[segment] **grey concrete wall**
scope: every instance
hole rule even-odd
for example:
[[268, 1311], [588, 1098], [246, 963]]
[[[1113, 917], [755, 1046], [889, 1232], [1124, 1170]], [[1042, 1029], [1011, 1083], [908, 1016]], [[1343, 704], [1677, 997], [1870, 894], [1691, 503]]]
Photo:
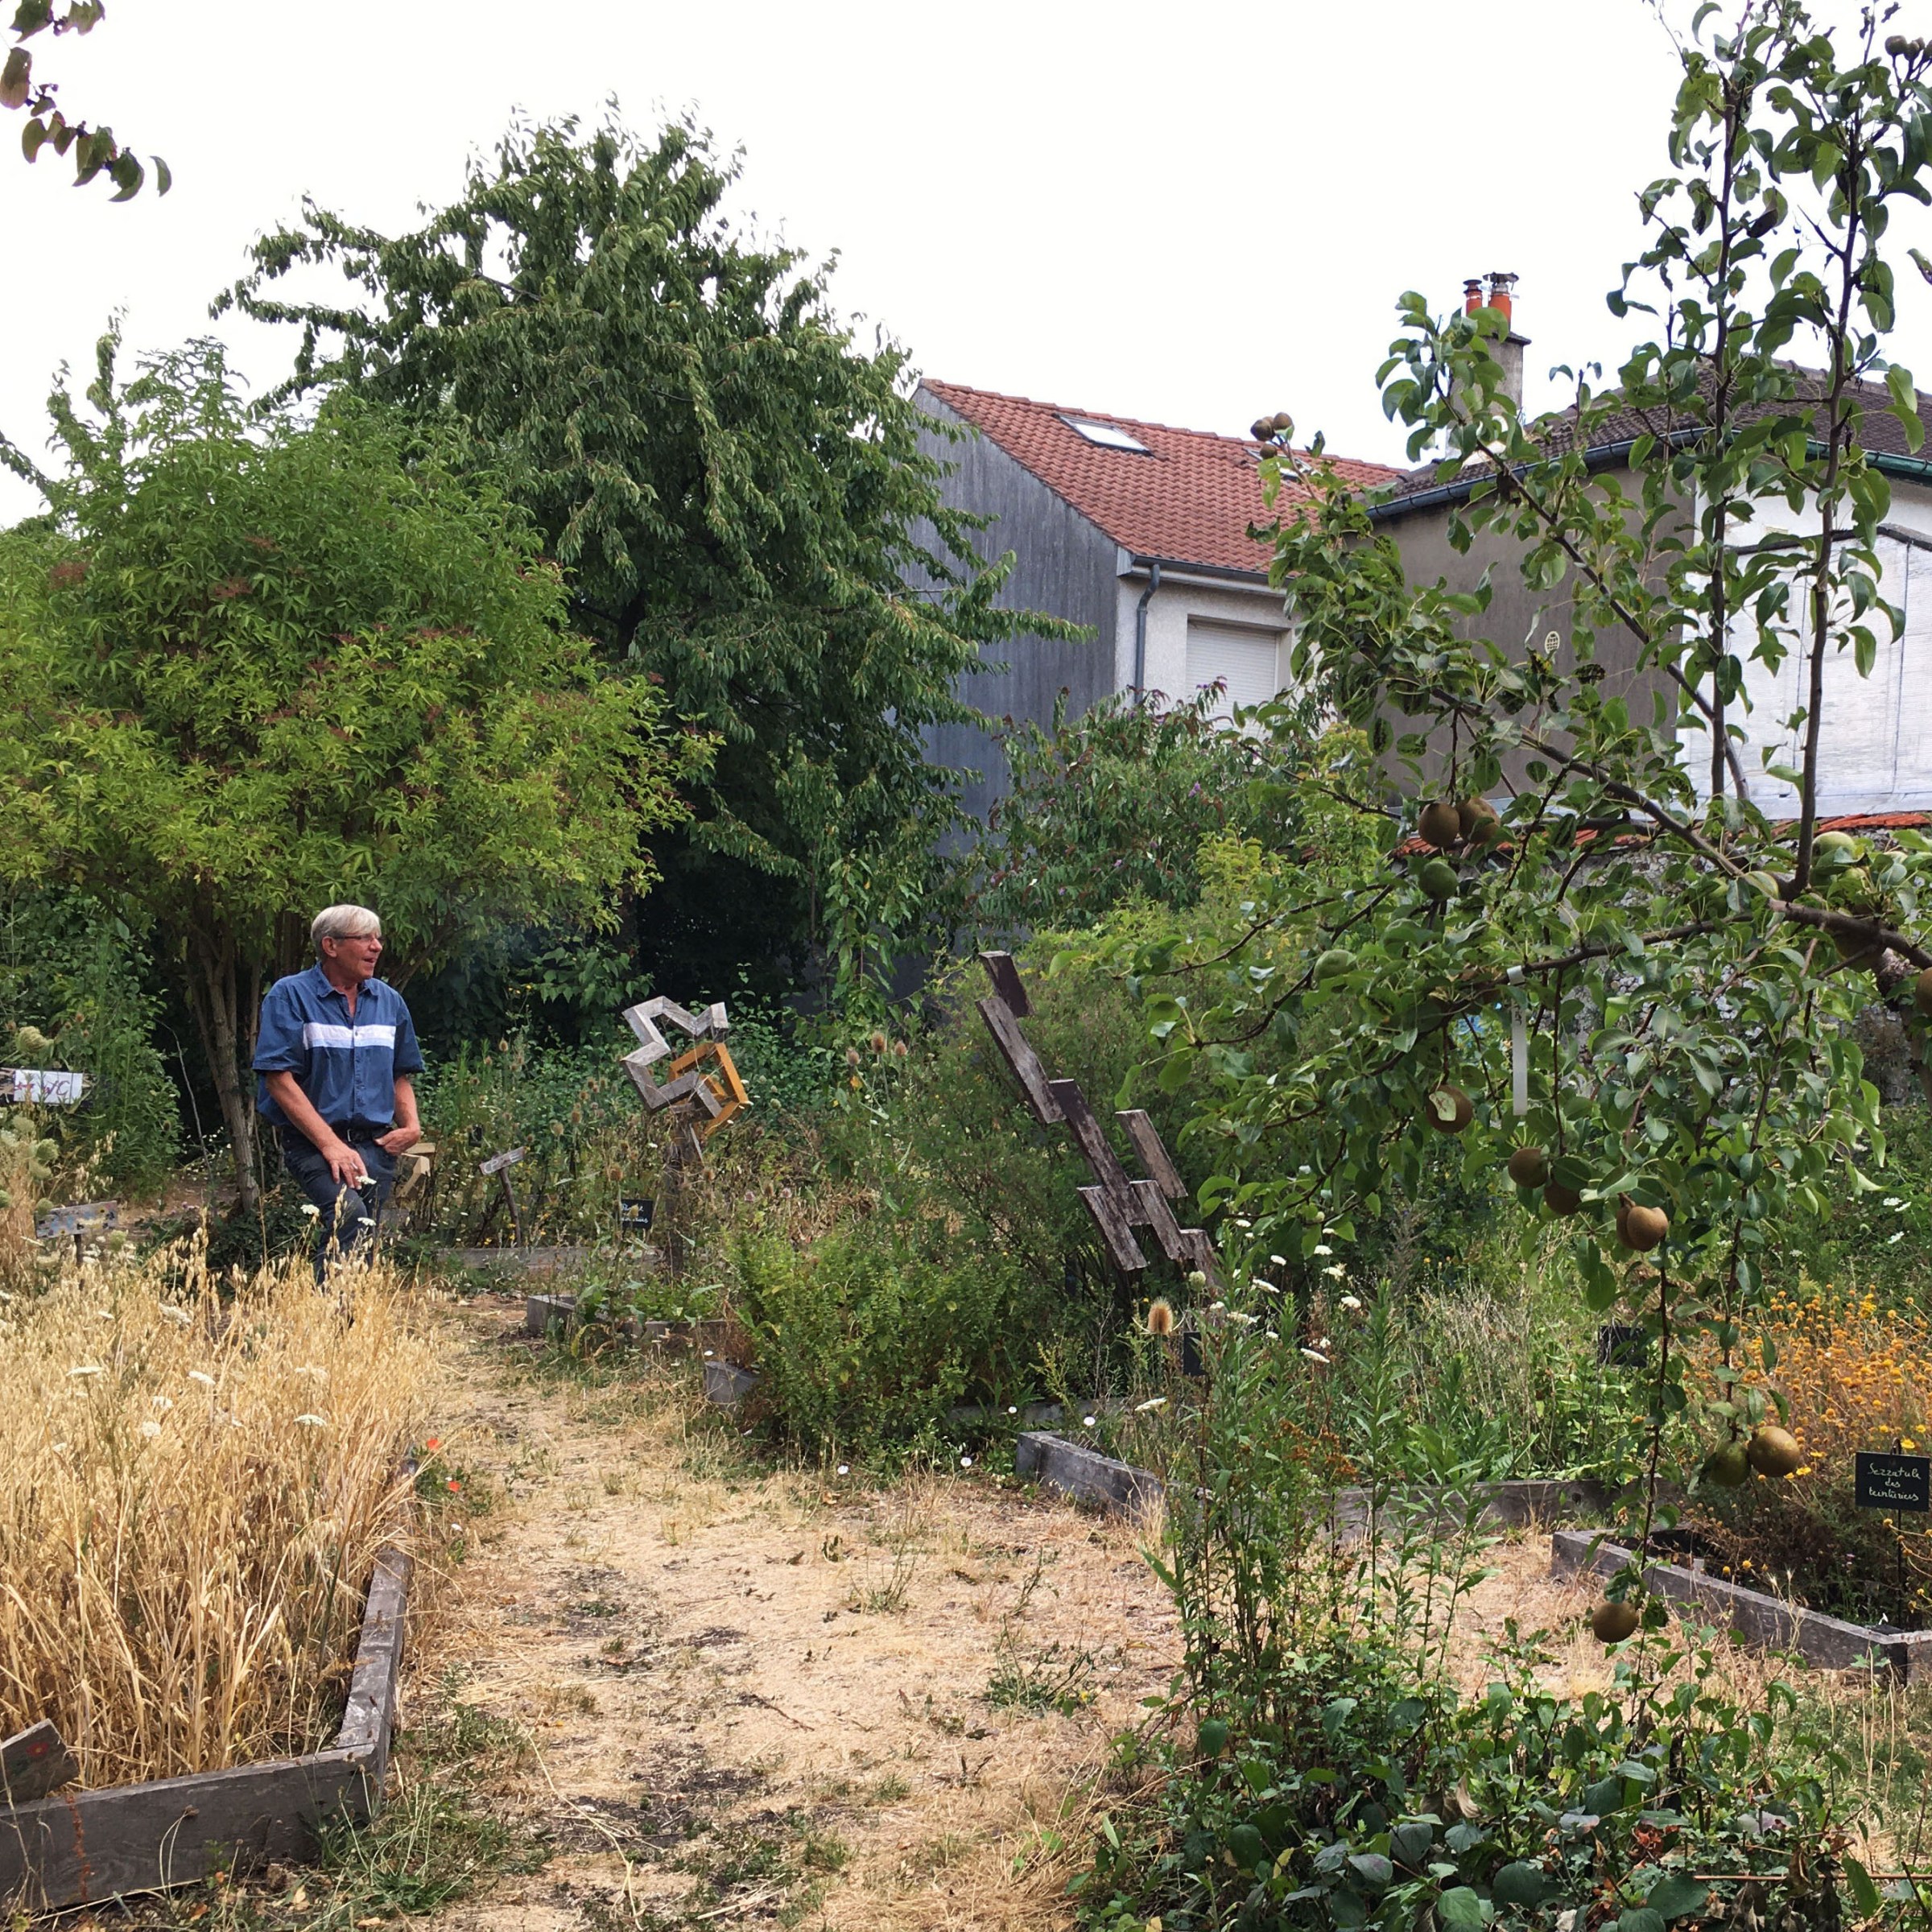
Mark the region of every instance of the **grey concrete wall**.
[[[981, 648], [985, 669], [962, 679], [957, 695], [992, 718], [1050, 724], [1059, 693], [1067, 691], [1068, 716], [1076, 716], [1114, 689], [1117, 548], [1109, 539], [990, 440], [969, 431], [956, 442], [936, 430], [921, 439], [930, 453], [953, 469], [942, 486], [947, 503], [994, 520], [973, 539], [978, 553], [988, 564], [1013, 551], [1017, 565], [999, 597], [1002, 608], [1037, 611], [1093, 628], [1091, 642], [1066, 642], [1026, 634], [1005, 645]], [[963, 791], [964, 806], [980, 821], [1009, 787], [1004, 758], [992, 737], [979, 728], [949, 724], [928, 733], [927, 755], [939, 765], [980, 772]], [[919, 390], [919, 406], [937, 421], [959, 425], [962, 419], [929, 390]]]
[[[1573, 575], [1548, 592], [1534, 589], [1524, 581], [1520, 565], [1527, 547], [1496, 530], [1479, 532], [1466, 553], [1453, 548], [1447, 536], [1452, 506], [1439, 505], [1389, 518], [1381, 525], [1397, 543], [1410, 585], [1418, 587], [1444, 581], [1452, 591], [1473, 590], [1488, 568], [1493, 593], [1487, 611], [1459, 623], [1463, 636], [1491, 640], [1519, 664], [1530, 649], [1542, 650], [1550, 632], [1558, 634], [1557, 663], [1571, 663], [1575, 588]], [[1641, 645], [1628, 630], [1620, 627], [1599, 630], [1595, 641], [1596, 659], [1606, 672], [1600, 689], [1624, 699], [1634, 722], [1649, 723], [1656, 693], [1663, 692], [1674, 711], [1676, 687], [1661, 674], [1636, 670]], [[1448, 754], [1446, 725], [1424, 769], [1431, 777], [1446, 766]], [[1606, 474], [1630, 494], [1634, 485], [1627, 469]], [[1397, 730], [1419, 729], [1422, 721], [1391, 717]], [[1700, 735], [1697, 744], [1707, 749], [1708, 740]]]

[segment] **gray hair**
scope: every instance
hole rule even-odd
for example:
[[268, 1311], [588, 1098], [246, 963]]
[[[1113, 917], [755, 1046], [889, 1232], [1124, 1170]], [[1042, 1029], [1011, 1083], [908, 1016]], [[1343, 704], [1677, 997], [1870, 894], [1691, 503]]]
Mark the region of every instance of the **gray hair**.
[[360, 905], [345, 903], [328, 906], [316, 915], [312, 923], [312, 937], [319, 956], [324, 939], [345, 939], [381, 935], [381, 921], [376, 912]]

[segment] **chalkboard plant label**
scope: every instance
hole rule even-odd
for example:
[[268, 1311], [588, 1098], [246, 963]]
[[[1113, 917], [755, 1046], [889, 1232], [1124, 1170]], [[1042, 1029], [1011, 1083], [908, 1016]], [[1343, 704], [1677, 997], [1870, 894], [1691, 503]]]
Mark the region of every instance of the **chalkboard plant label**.
[[1899, 1453], [1859, 1451], [1854, 1456], [1854, 1501], [1858, 1507], [1909, 1513], [1926, 1513], [1932, 1509], [1932, 1457]]

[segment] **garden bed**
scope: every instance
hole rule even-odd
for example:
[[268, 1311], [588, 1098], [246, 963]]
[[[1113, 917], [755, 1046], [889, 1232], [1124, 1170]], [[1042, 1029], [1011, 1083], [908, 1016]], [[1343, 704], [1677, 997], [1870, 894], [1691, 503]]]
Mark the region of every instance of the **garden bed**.
[[[1016, 1447], [1015, 1471], [1062, 1492], [1117, 1513], [1145, 1517], [1165, 1503], [1168, 1485], [1157, 1472], [1133, 1466], [1051, 1433], [1027, 1431], [1019, 1436]], [[1513, 1479], [1482, 1484], [1484, 1520], [1493, 1525], [1524, 1526], [1604, 1508], [1610, 1499], [1603, 1484], [1585, 1479]], [[1368, 1492], [1358, 1488], [1336, 1490], [1331, 1499], [1335, 1526], [1346, 1540], [1360, 1534], [1368, 1518]]]
[[368, 1590], [344, 1717], [332, 1748], [298, 1757], [125, 1785], [64, 1791], [0, 1810], [0, 1905], [28, 1912], [47, 1911], [195, 1882], [217, 1872], [309, 1856], [325, 1823], [368, 1821], [380, 1806], [394, 1723], [412, 1555], [401, 1535], [378, 1556]]
[[[1886, 1626], [1856, 1624], [1675, 1563], [1650, 1563], [1642, 1570], [1644, 1586], [1686, 1614], [1693, 1608], [1715, 1614], [1744, 1641], [1767, 1648], [1794, 1651], [1818, 1668], [1885, 1670], [1909, 1683], [1932, 1678], [1932, 1631], [1905, 1632]], [[1604, 1531], [1558, 1530], [1552, 1538], [1551, 1569], [1556, 1575], [1613, 1575], [1635, 1560], [1632, 1551], [1606, 1539]]]

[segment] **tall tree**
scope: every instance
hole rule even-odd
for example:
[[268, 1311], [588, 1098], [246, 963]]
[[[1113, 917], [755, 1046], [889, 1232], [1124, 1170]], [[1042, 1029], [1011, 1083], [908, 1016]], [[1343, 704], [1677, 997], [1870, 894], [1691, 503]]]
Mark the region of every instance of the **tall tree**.
[[[1643, 1326], [1651, 1341], [1642, 1452], [1653, 1502], [1686, 1404], [1686, 1344], [1701, 1333], [1722, 1361], [1723, 1396], [1699, 1419], [1717, 1481], [1784, 1396], [1740, 1341], [1787, 1227], [1873, 1183], [1885, 1140], [1850, 1019], [1877, 989], [1903, 1009], [1921, 1056], [1932, 1059], [1932, 840], [1917, 828], [1872, 838], [1819, 827], [1820, 774], [1835, 753], [1827, 676], [1868, 675], [1904, 621], [1880, 553], [1900, 444], [1922, 448], [1927, 401], [1885, 351], [1895, 316], [1888, 232], [1932, 194], [1932, 52], [1884, 28], [1875, 9], [1836, 37], [1793, 0], [1744, 0], [1728, 20], [1700, 6], [1669, 132], [1670, 171], [1640, 196], [1649, 242], [1610, 303], [1658, 318], [1608, 391], [1581, 381], [1571, 409], [1530, 422], [1505, 385], [1494, 309], [1439, 320], [1412, 295], [1382, 376], [1386, 407], [1468, 492], [1449, 521], [1459, 549], [1486, 531], [1514, 539], [1532, 584], [1569, 588], [1575, 623], [1561, 650], [1484, 632], [1489, 583], [1411, 584], [1389, 529], [1341, 489], [1279, 533], [1275, 570], [1298, 617], [1297, 662], [1373, 745], [1342, 792], [1381, 842], [1382, 863], [1351, 878], [1286, 865], [1257, 891], [1235, 943], [1170, 934], [1138, 963], [1182, 974], [1155, 1003], [1172, 1082], [1213, 1076], [1220, 1090], [1199, 1125], [1225, 1150], [1210, 1196], [1236, 1204], [1260, 1246], [1323, 1254], [1447, 1144], [1483, 1186], [1507, 1170], [1529, 1214], [1563, 1224], [1589, 1307]], [[1784, 761], [1748, 771], [1747, 700], [1789, 664], [1797, 695]], [[1604, 646], [1629, 646], [1657, 695], [1641, 708], [1604, 685]], [[1601, 469], [1593, 452], [1627, 451], [1627, 477]], [[1321, 480], [1285, 448], [1268, 467]], [[1773, 786], [1796, 794], [1790, 812], [1765, 809]]]
[[[876, 939], [916, 927], [934, 904], [936, 839], [956, 815], [948, 781], [921, 755], [927, 727], [965, 715], [953, 688], [983, 639], [1011, 637], [1021, 621], [993, 605], [1003, 570], [982, 570], [969, 545], [971, 522], [940, 503], [938, 465], [920, 451], [902, 351], [883, 341], [864, 351], [830, 308], [824, 272], [736, 233], [720, 208], [737, 171], [691, 125], [667, 126], [648, 144], [611, 123], [588, 135], [568, 122], [512, 130], [490, 165], [473, 165], [463, 196], [411, 233], [387, 237], [308, 204], [302, 222], [257, 243], [254, 270], [228, 297], [254, 318], [297, 324], [303, 333], [291, 390], [341, 386], [456, 428], [530, 512], [568, 576], [576, 618], [613, 656], [662, 680], [676, 716], [722, 741], [682, 850], [668, 853], [687, 919], [707, 897], [731, 908], [716, 949], [745, 948], [767, 915], [766, 943], [823, 945], [850, 979]], [[285, 300], [273, 291], [292, 270], [335, 270], [357, 292], [347, 300]]]
[[255, 1200], [253, 1102], [246, 1071], [263, 980], [301, 961], [308, 914], [328, 902], [364, 900], [380, 910], [402, 978], [494, 922], [556, 917], [607, 923], [615, 895], [646, 885], [651, 868], [640, 840], [681, 817], [678, 782], [702, 769], [704, 741], [665, 730], [656, 687], [601, 672], [590, 642], [569, 629], [564, 589], [525, 518], [481, 477], [455, 476], [436, 450], [353, 399], [330, 404], [312, 424], [253, 418], [211, 343], [153, 361], [122, 386], [112, 336], [103, 341], [85, 415], [63, 387], [50, 405], [68, 467], [45, 477], [10, 444], [0, 453], [43, 487], [51, 512], [0, 539], [0, 875], [71, 885], [140, 908], [180, 976], [219, 1091], [246, 1206]]

